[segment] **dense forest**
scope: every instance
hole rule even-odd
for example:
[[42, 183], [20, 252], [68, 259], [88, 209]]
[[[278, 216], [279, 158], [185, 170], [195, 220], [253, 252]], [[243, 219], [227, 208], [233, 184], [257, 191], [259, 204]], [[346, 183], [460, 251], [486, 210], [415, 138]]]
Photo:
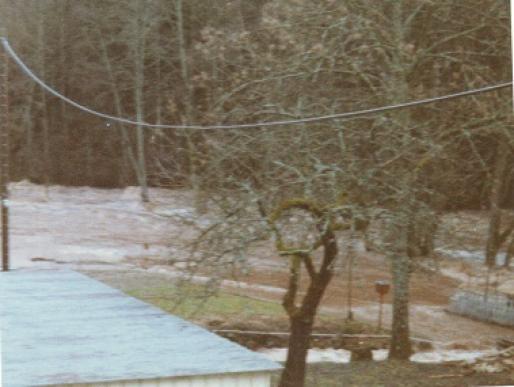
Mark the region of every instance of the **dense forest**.
[[[36, 75], [64, 95], [92, 109], [144, 122], [199, 125], [274, 121], [344, 112], [410, 101], [495, 84], [510, 79], [510, 47], [508, 2], [501, 0], [377, 1], [237, 0], [44, 0], [6, 0], [2, 14], [11, 46]], [[354, 119], [229, 131], [159, 130], [121, 124], [89, 115], [44, 92], [14, 64], [10, 64], [11, 169], [12, 180], [28, 179], [37, 183], [109, 187], [146, 184], [203, 189], [244, 180], [259, 185], [301, 177], [318, 189], [321, 185], [309, 177], [314, 171], [324, 181], [334, 175], [360, 197], [374, 196], [374, 180], [387, 185], [403, 169], [419, 168], [417, 179], [434, 192], [442, 208], [488, 208], [495, 175], [502, 182], [499, 193], [502, 205], [514, 205], [514, 173], [512, 167], [512, 142], [511, 97], [509, 89], [405, 110]]]

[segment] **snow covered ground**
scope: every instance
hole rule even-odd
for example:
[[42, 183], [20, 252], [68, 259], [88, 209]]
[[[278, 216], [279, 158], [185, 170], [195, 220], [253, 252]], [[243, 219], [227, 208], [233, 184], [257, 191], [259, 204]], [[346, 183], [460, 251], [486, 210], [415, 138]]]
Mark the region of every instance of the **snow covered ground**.
[[[485, 256], [483, 251], [477, 251], [455, 250], [439, 248], [435, 251], [448, 258], [471, 262], [482, 263], [485, 261]], [[506, 253], [502, 252], [499, 252], [496, 258], [497, 265], [503, 265], [505, 261]]]
[[[419, 352], [411, 356], [411, 361], [421, 363], [441, 363], [455, 361], [466, 361], [471, 362], [478, 358], [494, 354], [494, 350], [477, 351], [455, 350], [437, 350], [428, 352]], [[351, 352], [343, 349], [312, 349], [308, 351], [307, 363], [319, 363], [323, 362], [332, 363], [349, 363], [351, 358]], [[283, 348], [274, 348], [272, 349], [265, 349], [258, 351], [272, 360], [282, 362], [286, 361], [287, 349]], [[380, 361], [387, 359], [388, 350], [372, 350], [373, 360]]]

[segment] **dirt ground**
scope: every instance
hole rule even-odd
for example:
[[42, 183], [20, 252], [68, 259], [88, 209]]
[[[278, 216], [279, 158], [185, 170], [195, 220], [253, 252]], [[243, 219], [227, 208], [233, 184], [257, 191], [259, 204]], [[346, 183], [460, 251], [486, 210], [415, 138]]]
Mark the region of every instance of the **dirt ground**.
[[321, 364], [311, 365], [308, 370], [306, 387], [342, 387], [341, 381], [344, 380], [344, 386], [359, 387], [447, 387], [484, 386], [512, 386], [514, 382], [514, 377], [511, 373], [489, 374], [468, 373], [465, 369], [451, 365], [406, 363], [388, 362], [356, 362], [346, 365]]
[[[137, 282], [143, 273], [164, 275], [175, 280], [183, 268], [167, 264], [186, 257], [183, 246], [192, 239], [190, 223], [202, 224], [203, 218], [195, 216], [190, 193], [183, 190], [172, 191], [157, 189], [149, 191], [152, 202], [148, 205], [141, 205], [137, 188], [106, 190], [83, 187], [50, 187], [46, 192], [43, 187], [25, 182], [12, 184], [10, 205], [12, 230], [11, 250], [14, 268], [31, 267], [63, 267], [100, 273], [105, 272], [113, 279], [122, 271], [133, 272]], [[450, 314], [445, 311], [449, 299], [456, 289], [482, 270], [482, 265], [475, 259], [483, 248], [487, 217], [483, 212], [466, 212], [443, 215], [437, 246], [443, 253], [437, 264], [439, 271], [433, 270], [433, 263], [413, 273], [411, 284], [411, 328], [413, 335], [427, 338], [445, 345], [472, 349], [494, 346], [496, 340], [503, 337], [514, 339], [514, 329], [473, 321]], [[247, 257], [252, 267], [249, 274], [235, 279], [228, 276], [221, 286], [228, 291], [256, 298], [279, 301], [283, 295], [287, 277], [287, 261], [277, 256], [270, 246], [262, 246]], [[356, 319], [376, 325], [378, 310], [378, 299], [373, 287], [376, 280], [390, 280], [389, 262], [381, 255], [360, 248], [353, 266], [352, 311]], [[343, 258], [322, 305], [323, 311], [345, 319], [348, 312], [348, 272]], [[384, 327], [388, 329], [391, 312], [391, 299], [389, 294], [385, 299], [384, 312]], [[204, 278], [193, 278], [205, 283], [209, 274], [204, 272]], [[468, 253], [463, 259], [452, 257], [461, 255], [463, 251]]]
[[[449, 302], [449, 298], [455, 293], [461, 282], [437, 272], [423, 271], [413, 272], [410, 291], [411, 299], [410, 322], [413, 335], [456, 346], [481, 348], [495, 345], [497, 338], [504, 337], [514, 339], [514, 329], [471, 320], [447, 312], [446, 308]], [[367, 252], [361, 252], [355, 261], [354, 268], [352, 296], [352, 311], [356, 319], [372, 324], [376, 324], [378, 316], [378, 297], [374, 289], [374, 283], [378, 280], [391, 280], [387, 261], [380, 255]], [[347, 272], [341, 271], [333, 280], [324, 298], [322, 309], [328, 312], [346, 317], [348, 309], [348, 287]], [[245, 281], [251, 283], [272, 286], [280, 288], [285, 283], [287, 272], [272, 272], [256, 269], [254, 273]], [[391, 293], [384, 298], [383, 323], [384, 328], [390, 328], [392, 307]], [[260, 289], [260, 297], [278, 300], [281, 295], [276, 292], [266, 294]], [[452, 263], [448, 262], [446, 266], [452, 267]], [[240, 291], [248, 294], [245, 290]]]
[[[433, 341], [435, 347], [451, 349], [484, 349], [494, 347], [499, 339], [504, 338], [514, 339], [514, 329], [472, 320], [449, 313], [445, 309], [452, 292], [456, 290], [458, 282], [438, 274], [431, 274], [428, 278], [419, 273], [413, 276], [412, 285], [414, 299], [411, 304], [410, 315], [410, 323], [413, 336]], [[380, 267], [375, 260], [379, 260], [379, 257], [374, 257], [368, 261], [367, 271], [358, 272], [359, 265], [355, 267], [356, 275], [352, 301], [352, 309], [355, 319], [366, 323], [373, 329], [377, 322], [378, 304], [372, 286], [366, 287], [367, 282], [373, 284], [374, 278], [387, 278], [387, 274], [380, 277]], [[240, 282], [230, 281], [223, 288], [230, 293], [242, 295], [258, 299], [280, 302], [284, 290], [283, 286], [287, 273], [278, 271], [267, 274], [257, 271], [248, 277], [238, 278]], [[97, 269], [87, 271], [87, 273], [113, 286], [123, 289], [148, 286], [150, 288], [155, 285], [155, 276], [158, 275], [161, 280], [167, 278], [167, 268], [160, 268], [159, 273], [146, 270], [133, 269], [126, 272]], [[322, 313], [339, 318], [342, 323], [347, 316], [347, 288], [343, 274], [334, 278], [321, 307]], [[226, 328], [235, 327], [277, 329], [285, 329], [287, 325], [285, 314], [282, 321], [274, 321], [270, 327], [270, 321], [264, 320], [262, 325], [259, 321], [243, 324], [235, 320], [223, 326]], [[389, 297], [387, 296], [383, 310], [383, 328], [389, 330], [392, 310]], [[318, 331], [327, 332], [327, 328], [320, 323], [317, 327]], [[437, 287], [432, 284], [441, 282]], [[362, 297], [367, 293], [370, 298]], [[364, 259], [358, 263], [363, 264]]]

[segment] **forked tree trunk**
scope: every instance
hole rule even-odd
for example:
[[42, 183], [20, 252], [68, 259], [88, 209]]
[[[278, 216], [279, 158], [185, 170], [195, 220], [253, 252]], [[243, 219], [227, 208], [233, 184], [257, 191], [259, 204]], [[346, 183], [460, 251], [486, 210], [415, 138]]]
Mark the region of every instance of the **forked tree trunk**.
[[[324, 255], [319, 271], [312, 276], [310, 285], [300, 307], [297, 309], [296, 313], [290, 313], [290, 325], [291, 333], [289, 341], [288, 354], [284, 370], [281, 377], [279, 387], [304, 387], [305, 383], [306, 362], [312, 330], [318, 307], [326, 289], [329, 284], [333, 274], [333, 263], [337, 257], [338, 251], [335, 235], [329, 230], [325, 235], [323, 243], [324, 249]], [[286, 310], [294, 310], [285, 305]]]
[[305, 383], [306, 365], [307, 356], [310, 345], [310, 339], [314, 322], [318, 307], [332, 276], [331, 268], [319, 273], [316, 281], [311, 284], [300, 308], [297, 314], [290, 316], [290, 334], [287, 357], [284, 370], [281, 377], [279, 387], [304, 387]]
[[280, 387], [303, 387], [306, 371], [306, 362], [309, 346], [310, 348], [310, 340], [313, 324], [313, 320], [306, 319], [302, 317], [291, 318], [290, 334], [287, 358], [281, 380]]

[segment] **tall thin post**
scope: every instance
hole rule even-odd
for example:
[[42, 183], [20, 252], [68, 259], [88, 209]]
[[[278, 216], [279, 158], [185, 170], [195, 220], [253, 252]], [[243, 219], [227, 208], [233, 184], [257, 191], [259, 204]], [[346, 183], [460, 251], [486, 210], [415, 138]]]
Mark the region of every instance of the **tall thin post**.
[[[10, 262], [9, 255], [9, 219], [8, 196], [9, 170], [9, 136], [8, 113], [8, 57], [6, 51], [0, 47], [0, 169], [0, 202], [2, 241], [2, 271], [8, 271]], [[3, 26], [0, 30], [1, 36], [6, 37], [6, 30]]]
[[[510, 8], [511, 18], [510, 16], [511, 24], [511, 48], [512, 56], [511, 54], [512, 66], [512, 77], [514, 82], [514, 0], [510, 0]], [[512, 99], [513, 106], [513, 110], [514, 108], [514, 86], [513, 89], [513, 101]]]
[[347, 271], [348, 276], [347, 280], [348, 284], [347, 299], [347, 320], [352, 321], [353, 319], [352, 300], [353, 278], [353, 270], [355, 253], [354, 246], [354, 240], [355, 222], [352, 223], [351, 233], [349, 237], [348, 251], [347, 255], [348, 259], [348, 273]]
[[379, 296], [379, 309], [378, 320], [378, 324], [377, 329], [379, 333], [382, 329], [383, 311], [383, 303], [384, 295], [380, 293]]
[[378, 324], [377, 328], [378, 332], [380, 332], [382, 328], [383, 312], [383, 307], [384, 299], [385, 295], [389, 292], [390, 286], [389, 282], [383, 281], [376, 281], [375, 284], [375, 289], [379, 296], [379, 305]]

